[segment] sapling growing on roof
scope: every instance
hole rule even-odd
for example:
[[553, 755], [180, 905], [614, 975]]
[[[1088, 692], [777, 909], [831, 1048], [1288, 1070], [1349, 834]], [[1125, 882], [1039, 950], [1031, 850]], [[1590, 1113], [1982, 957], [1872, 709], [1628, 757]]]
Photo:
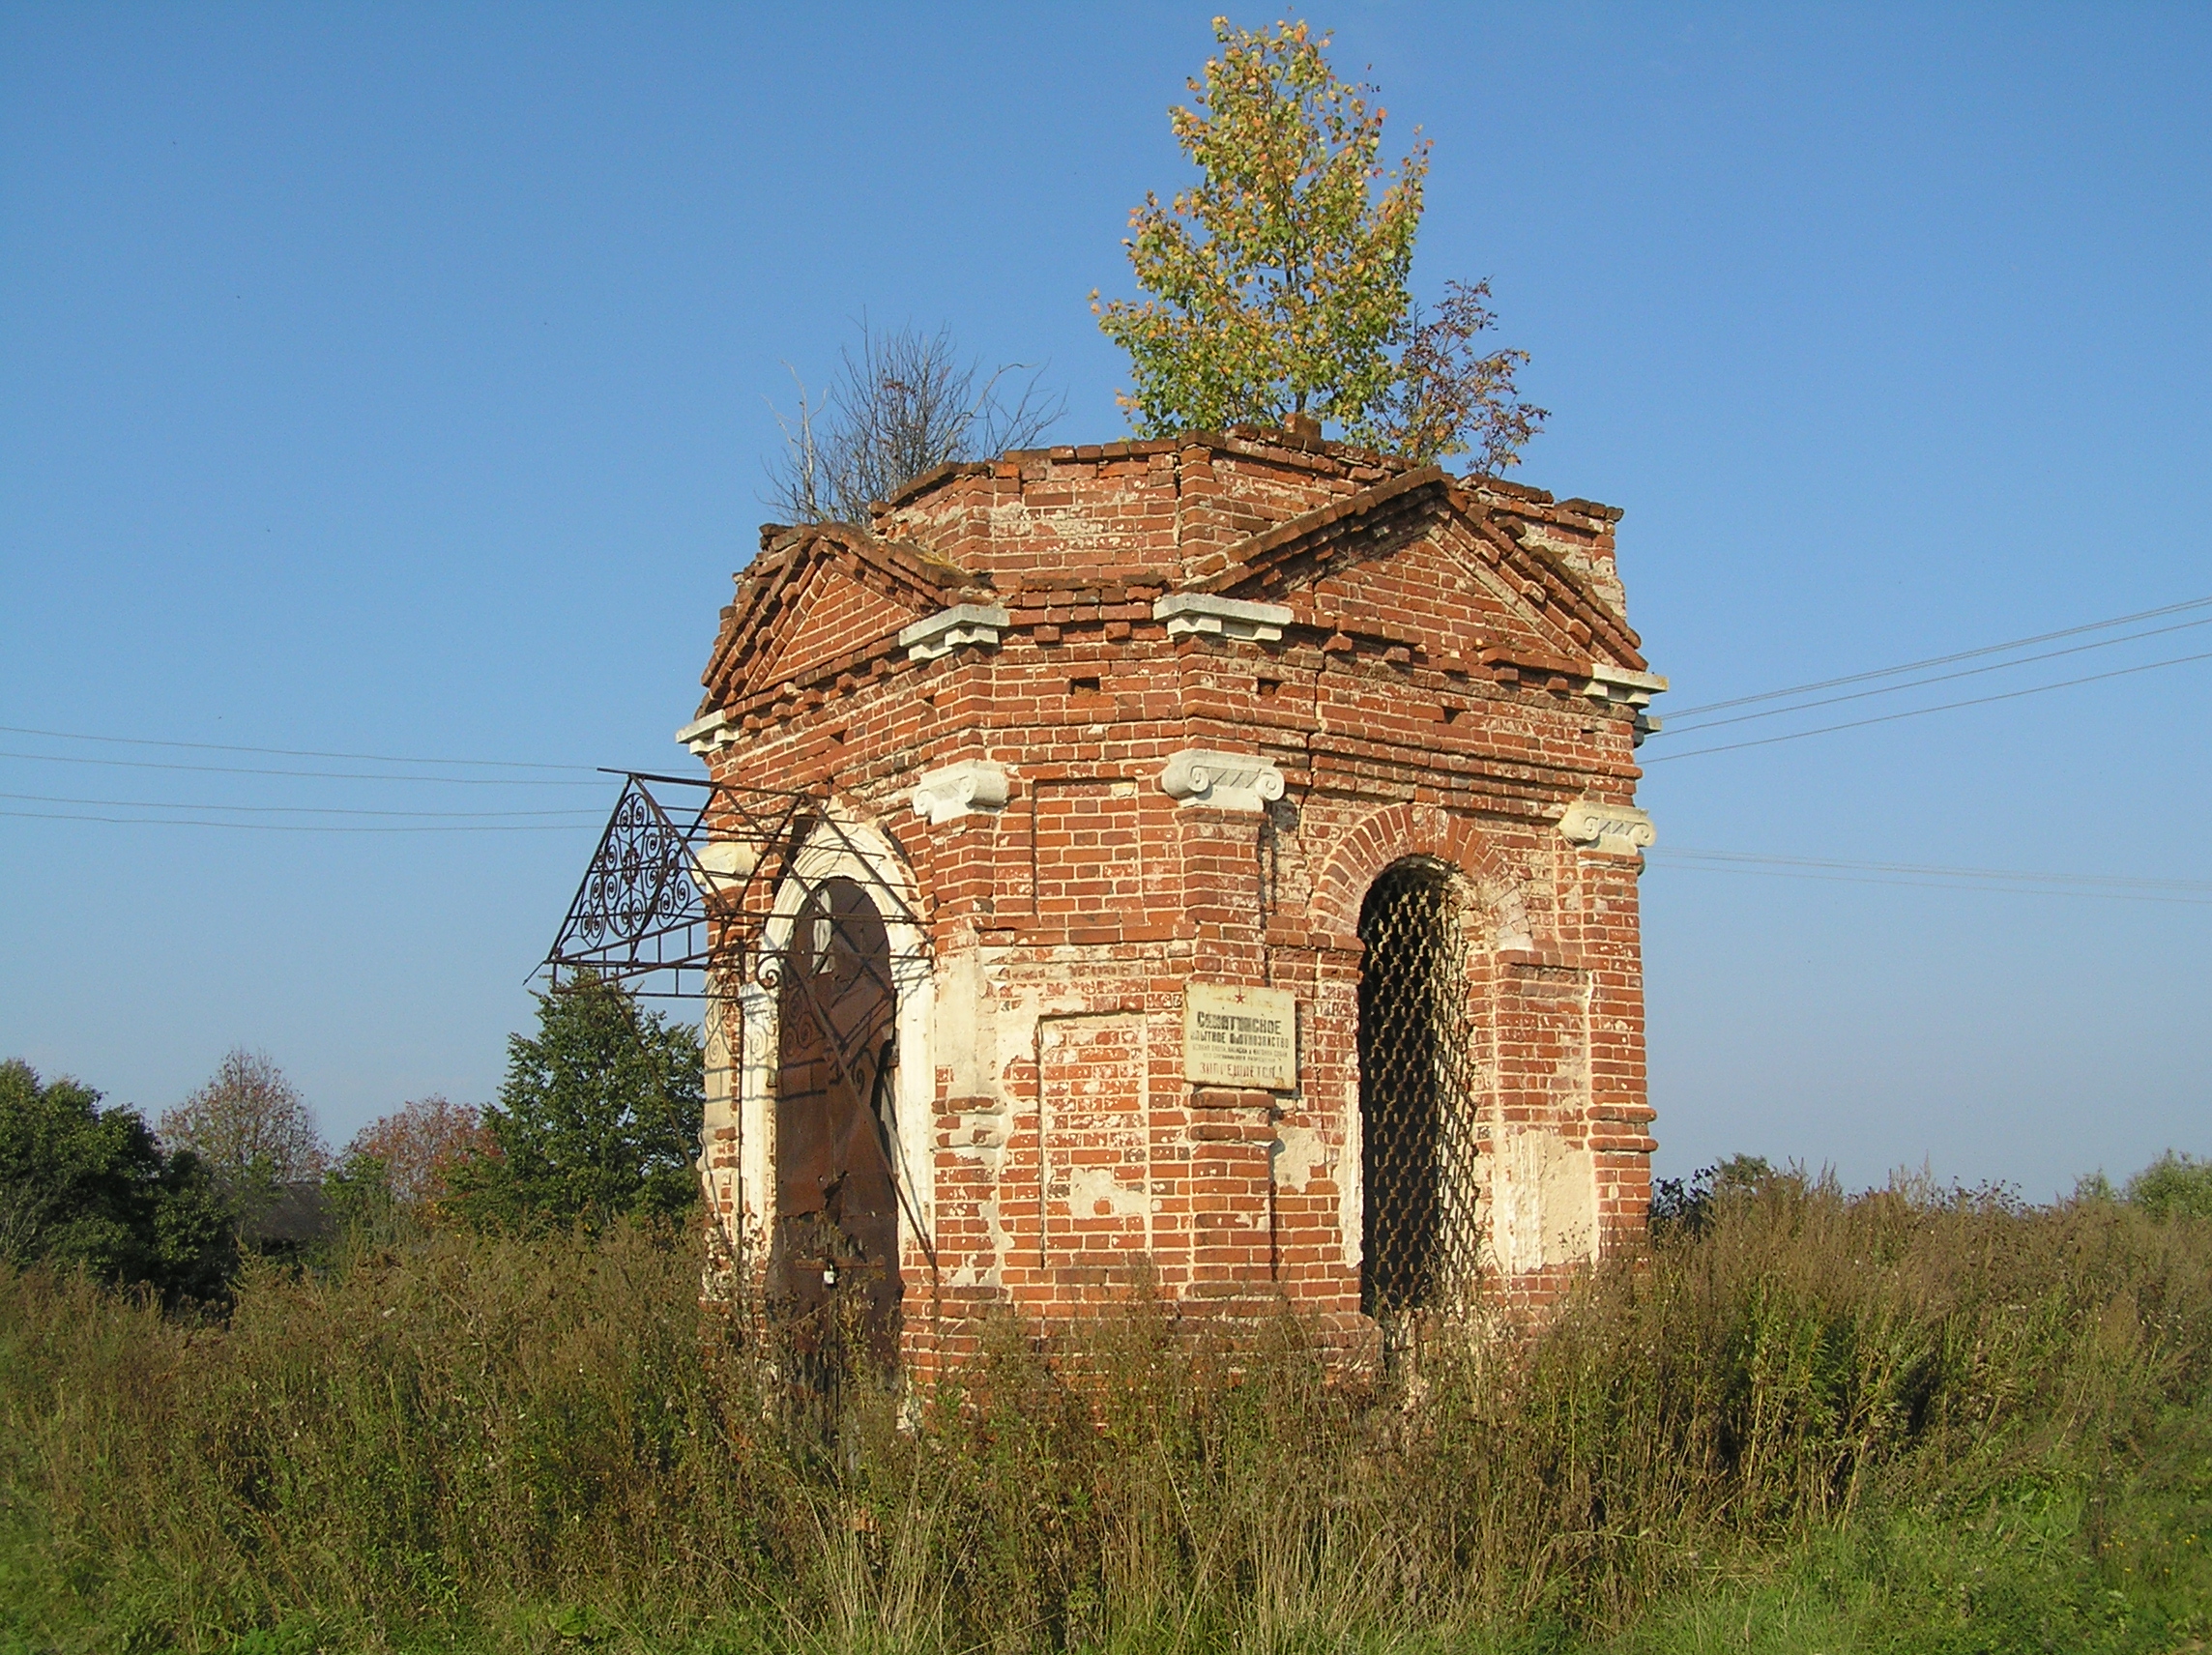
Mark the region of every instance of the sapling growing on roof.
[[1384, 110], [1367, 102], [1374, 88], [1338, 79], [1325, 55], [1329, 41], [1299, 21], [1258, 32], [1214, 19], [1219, 51], [1189, 83], [1196, 106], [1170, 109], [1171, 129], [1202, 177], [1165, 205], [1152, 193], [1132, 214], [1127, 248], [1143, 302], [1091, 300], [1102, 330], [1129, 353], [1136, 386], [1119, 397], [1142, 436], [1243, 423], [1283, 426], [1298, 416], [1334, 423], [1348, 439], [1424, 462], [1471, 451], [1486, 472], [1511, 467], [1548, 412], [1518, 398], [1515, 380], [1526, 351], [1477, 351], [1476, 338], [1494, 324], [1487, 282], [1447, 283], [1445, 300], [1428, 316], [1415, 305], [1409, 282], [1429, 163], [1429, 141], [1421, 137], [1392, 170], [1380, 164]]

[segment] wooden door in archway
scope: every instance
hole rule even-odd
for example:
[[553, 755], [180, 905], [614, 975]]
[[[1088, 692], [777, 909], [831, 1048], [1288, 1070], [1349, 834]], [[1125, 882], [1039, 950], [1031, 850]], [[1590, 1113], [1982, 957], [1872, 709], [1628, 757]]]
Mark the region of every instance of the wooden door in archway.
[[895, 1362], [901, 1282], [890, 1082], [894, 1054], [895, 1000], [888, 940], [881, 915], [863, 889], [853, 881], [832, 878], [811, 891], [796, 919], [778, 983], [778, 1078], [775, 1147], [776, 1214], [768, 1275], [771, 1305], [799, 1350], [835, 1361], [855, 1339], [879, 1366]]

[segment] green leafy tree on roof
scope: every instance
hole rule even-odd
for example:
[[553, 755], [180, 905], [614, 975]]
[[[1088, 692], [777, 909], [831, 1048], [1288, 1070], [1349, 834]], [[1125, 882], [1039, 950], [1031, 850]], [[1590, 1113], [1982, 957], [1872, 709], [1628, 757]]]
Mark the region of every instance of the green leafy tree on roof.
[[1127, 247], [1137, 282], [1151, 298], [1092, 304], [1104, 332], [1130, 354], [1136, 388], [1120, 398], [1145, 436], [1244, 422], [1282, 425], [1296, 414], [1335, 422], [1349, 439], [1423, 461], [1473, 451], [1483, 471], [1510, 466], [1547, 414], [1516, 397], [1514, 377], [1527, 353], [1477, 350], [1476, 337], [1493, 324], [1487, 283], [1451, 283], [1434, 316], [1415, 307], [1409, 283], [1430, 147], [1420, 137], [1392, 170], [1381, 165], [1383, 109], [1367, 102], [1373, 88], [1340, 81], [1325, 57], [1329, 39], [1300, 21], [1255, 32], [1213, 20], [1220, 50], [1189, 84], [1197, 106], [1171, 109], [1171, 128], [1202, 177], [1164, 207], [1153, 193], [1133, 214]]

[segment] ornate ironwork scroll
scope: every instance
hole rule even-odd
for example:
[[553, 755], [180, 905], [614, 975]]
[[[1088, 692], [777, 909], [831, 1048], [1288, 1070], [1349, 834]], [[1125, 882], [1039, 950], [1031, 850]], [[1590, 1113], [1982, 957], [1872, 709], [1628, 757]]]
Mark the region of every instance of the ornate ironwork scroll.
[[688, 838], [697, 821], [679, 825], [642, 784], [632, 780], [626, 785], [551, 954], [556, 967], [589, 963], [604, 974], [626, 977], [646, 970], [674, 969], [703, 949], [703, 940], [692, 935], [706, 920]]
[[798, 938], [774, 945], [770, 921], [779, 896], [803, 903], [832, 871], [864, 886], [883, 918], [920, 927], [903, 892], [903, 882], [852, 834], [824, 799], [812, 796], [626, 771], [623, 791], [544, 965], [556, 984], [579, 970], [625, 982], [642, 996], [700, 999], [716, 977], [725, 987], [748, 973], [772, 985], [784, 947], [803, 945]]

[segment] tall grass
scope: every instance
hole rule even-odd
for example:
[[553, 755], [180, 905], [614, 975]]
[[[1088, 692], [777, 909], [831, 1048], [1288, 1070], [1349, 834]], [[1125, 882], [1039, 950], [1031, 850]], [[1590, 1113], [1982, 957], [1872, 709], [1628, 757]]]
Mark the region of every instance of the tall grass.
[[[41, 1647], [802, 1647], [825, 1650], [1237, 1647], [1252, 1651], [1640, 1635], [1699, 1592], [1785, 1590], [1762, 1558], [1862, 1553], [1875, 1535], [1972, 1529], [2031, 1491], [2094, 1571], [2098, 1499], [2143, 1467], [2147, 1443], [2204, 1414], [2212, 1385], [2212, 1224], [2087, 1200], [2045, 1210], [1902, 1188], [1847, 1199], [1834, 1185], [1778, 1176], [1718, 1204], [1702, 1233], [1663, 1240], [1648, 1260], [1601, 1272], [1541, 1327], [1437, 1342], [1407, 1375], [1347, 1375], [1289, 1319], [1228, 1338], [1146, 1300], [1041, 1345], [1005, 1324], [955, 1387], [925, 1401], [861, 1396], [829, 1428], [796, 1415], [729, 1321], [697, 1308], [698, 1263], [687, 1248], [638, 1229], [569, 1242], [435, 1235], [316, 1274], [262, 1269], [244, 1282], [228, 1323], [186, 1324], [68, 1276], [0, 1276], [0, 1585], [17, 1606], [0, 1628]], [[2168, 1575], [2212, 1585], [2177, 1553]]]

